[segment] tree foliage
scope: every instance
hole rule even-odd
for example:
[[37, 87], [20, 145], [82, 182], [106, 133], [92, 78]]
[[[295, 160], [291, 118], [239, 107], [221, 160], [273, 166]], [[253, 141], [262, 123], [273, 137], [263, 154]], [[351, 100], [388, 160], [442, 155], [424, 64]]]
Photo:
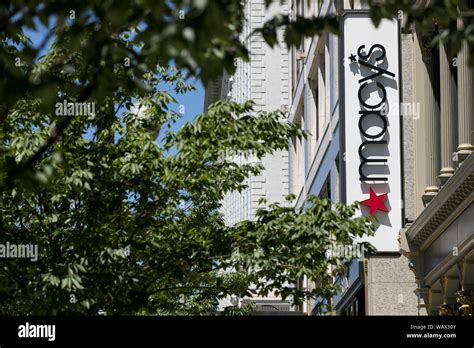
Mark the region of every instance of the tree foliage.
[[[233, 73], [236, 59], [247, 60], [249, 56], [244, 40], [238, 35], [242, 31], [245, 12], [241, 0], [99, 1], [59, 0], [55, 2], [11, 0], [0, 3], [0, 243], [38, 244], [39, 256], [36, 262], [23, 259], [2, 259], [0, 265], [0, 312], [7, 314], [96, 314], [101, 311], [112, 314], [205, 314], [214, 311], [219, 298], [228, 295], [266, 294], [273, 291], [298, 302], [307, 297], [328, 297], [338, 290], [331, 277], [342, 270], [343, 259], [325, 255], [333, 244], [351, 244], [356, 237], [374, 233], [368, 217], [354, 217], [356, 206], [345, 206], [311, 197], [305, 210], [283, 204], [265, 206], [254, 220], [227, 227], [218, 211], [223, 197], [228, 191], [245, 189], [244, 178], [262, 171], [261, 165], [238, 165], [230, 159], [237, 154], [258, 158], [287, 147], [289, 137], [305, 136], [296, 126], [285, 122], [280, 112], [256, 114], [252, 101], [242, 104], [220, 102], [176, 133], [167, 131], [167, 126], [180, 116], [168, 108], [173, 99], [167, 89], [182, 93], [191, 90], [188, 77], [200, 77], [206, 82], [216, 77], [225, 69]], [[298, 18], [293, 22], [287, 15], [277, 14], [258, 31], [270, 45], [276, 44], [277, 29], [286, 28], [285, 41], [291, 45], [299, 43], [304, 35], [316, 35], [328, 30], [338, 31], [336, 17]], [[444, 12], [456, 17], [458, 1], [430, 2], [426, 17], [406, 1], [386, 1], [383, 6], [374, 2], [371, 12], [375, 23], [384, 17], [394, 17], [400, 9], [407, 12], [408, 23], [420, 25]], [[55, 113], [56, 103], [65, 101], [78, 103], [87, 102], [96, 105], [94, 117], [65, 117]], [[472, 44], [472, 26], [468, 22], [462, 30], [445, 31], [439, 38], [454, 41], [461, 37]], [[305, 292], [293, 286], [295, 279], [303, 276], [315, 281], [317, 288]], [[43, 33], [41, 40], [28, 38], [27, 29]], [[170, 61], [178, 68], [168, 68]]]
[[[449, 53], [454, 58], [461, 48], [463, 43], [466, 43], [469, 53], [469, 65], [474, 67], [474, 9], [472, 1], [465, 0], [431, 1], [427, 4], [421, 2], [409, 0], [388, 0], [384, 1], [374, 0], [369, 0], [371, 18], [377, 26], [383, 18], [398, 18], [402, 20], [403, 28], [406, 33], [414, 30], [418, 30], [422, 36], [431, 38], [433, 46], [441, 44], [445, 44]], [[458, 20], [461, 20], [463, 24], [459, 25]]]
[[[242, 104], [221, 101], [176, 133], [167, 131], [162, 142], [156, 142], [157, 133], [175, 115], [165, 108], [171, 97], [162, 91], [158, 76], [176, 88], [187, 88], [179, 72], [160, 69], [148, 77], [149, 95], [139, 100], [143, 109], [132, 108], [116, 118], [117, 109], [106, 106], [99, 108], [102, 119], [88, 118], [89, 136], [82, 136], [84, 118], [74, 117], [60, 140], [50, 147], [23, 181], [30, 184], [4, 186], [0, 198], [0, 222], [2, 240], [18, 244], [37, 244], [39, 248], [38, 262], [14, 258], [2, 260], [2, 306], [13, 306], [18, 313], [51, 314], [83, 313], [95, 314], [102, 310], [109, 314], [158, 314], [209, 313], [215, 308], [216, 300], [228, 294], [247, 295], [252, 291], [262, 294], [275, 290], [299, 300], [307, 296], [328, 295], [333, 287], [328, 269], [329, 264], [340, 265], [340, 258], [328, 259], [323, 256], [335, 237], [340, 243], [351, 243], [353, 237], [372, 232], [366, 218], [353, 218], [355, 208], [338, 205], [334, 210], [329, 201], [314, 200], [312, 207], [303, 211], [276, 205], [260, 211], [257, 221], [227, 227], [217, 210], [226, 192], [244, 189], [242, 182], [250, 174], [258, 174], [262, 168], [257, 164], [238, 166], [230, 159], [234, 154], [261, 157], [276, 150], [286, 148], [288, 136], [304, 136], [296, 125], [282, 121], [281, 113], [254, 113], [252, 101]], [[2, 140], [10, 155], [20, 161], [31, 154], [48, 133], [48, 117], [41, 113], [37, 103], [28, 103], [28, 99], [6, 120]], [[325, 292], [301, 293], [291, 285], [294, 279], [304, 275], [317, 280]], [[122, 96], [126, 104], [131, 96]], [[107, 121], [107, 127], [95, 121]]]
[[[53, 114], [58, 92], [77, 102], [90, 101], [104, 105], [125, 95], [143, 96], [148, 93], [146, 74], [155, 70], [158, 65], [167, 66], [170, 62], [207, 82], [221, 74], [224, 69], [232, 74], [239, 60], [249, 60], [246, 39], [242, 34], [245, 18], [244, 2], [240, 0], [177, 0], [161, 1], [143, 0], [121, 1], [116, 0], [94, 1], [72, 0], [45, 1], [37, 0], [8, 0], [0, 3], [0, 125], [4, 122], [26, 96], [38, 103], [39, 110], [45, 114]], [[467, 42], [471, 55], [470, 61], [474, 64], [474, 28], [472, 9], [465, 0], [445, 1], [432, 1], [427, 4], [406, 0], [371, 1], [370, 13], [374, 23], [378, 24], [382, 18], [404, 18], [405, 29], [416, 28], [426, 34], [433, 30], [433, 23], [437, 24], [435, 42], [445, 42], [452, 56], [459, 51], [462, 42]], [[269, 45], [277, 45], [278, 29], [284, 29], [285, 41], [288, 45], [298, 45], [304, 36], [319, 35], [327, 31], [338, 32], [338, 18], [333, 15], [306, 17], [277, 13], [252, 35], [261, 35]], [[53, 120], [49, 134], [31, 156], [18, 163], [4, 153], [0, 156], [0, 174], [8, 183], [34, 165], [69, 125], [70, 118]], [[454, 22], [461, 17], [465, 20], [462, 28], [457, 27]], [[280, 1], [267, 0], [267, 6]], [[32, 31], [37, 33], [33, 41], [30, 36]]]

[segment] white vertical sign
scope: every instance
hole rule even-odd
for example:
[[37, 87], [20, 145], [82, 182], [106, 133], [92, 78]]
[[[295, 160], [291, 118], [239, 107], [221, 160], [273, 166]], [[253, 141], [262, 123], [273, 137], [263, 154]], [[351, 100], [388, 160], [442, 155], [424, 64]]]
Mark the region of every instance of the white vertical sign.
[[343, 111], [344, 123], [345, 163], [346, 203], [361, 202], [361, 215], [373, 215], [377, 218], [378, 226], [374, 237], [363, 239], [370, 242], [380, 251], [398, 251], [399, 247], [397, 239], [402, 221], [400, 124], [399, 32], [397, 20], [383, 20], [376, 28], [366, 12], [345, 14], [344, 22], [343, 51], [344, 107]]

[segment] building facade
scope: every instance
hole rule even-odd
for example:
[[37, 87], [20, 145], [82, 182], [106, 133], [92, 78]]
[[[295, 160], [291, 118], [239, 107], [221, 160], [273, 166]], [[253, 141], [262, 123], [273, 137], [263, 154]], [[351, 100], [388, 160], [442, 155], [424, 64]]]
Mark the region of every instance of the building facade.
[[[407, 80], [404, 97], [409, 103], [421, 103], [421, 117], [405, 124], [404, 136], [408, 145], [406, 151], [406, 196], [411, 208], [407, 210], [406, 217], [407, 223], [401, 231], [401, 252], [409, 258], [412, 263], [417, 285], [418, 308], [420, 313], [434, 315], [456, 312], [460, 304], [472, 304], [474, 285], [474, 161], [473, 151], [474, 111], [474, 69], [468, 65], [469, 47], [465, 41], [456, 57], [450, 56], [444, 46], [434, 48], [429, 41], [430, 37], [424, 37], [416, 30], [403, 36], [404, 55], [413, 57], [407, 63], [406, 69], [411, 78]], [[474, 1], [467, 1], [471, 14], [464, 12], [462, 18], [451, 24], [461, 27], [472, 21], [472, 12]], [[433, 33], [442, 28], [433, 27]]]
[[[224, 75], [207, 87], [205, 107], [219, 98], [237, 101], [255, 100], [259, 111], [288, 110], [288, 119], [310, 134], [306, 139], [290, 139], [289, 153], [281, 152], [262, 160], [266, 170], [261, 176], [249, 178], [246, 192], [229, 194], [224, 203], [223, 212], [228, 223], [233, 224], [244, 219], [253, 219], [260, 197], [279, 202], [289, 193], [296, 195], [295, 206], [302, 207], [307, 196], [313, 195], [344, 203], [361, 202], [360, 214], [375, 215], [378, 221], [375, 236], [367, 239], [379, 250], [375, 255], [366, 255], [348, 262], [346, 274], [334, 280], [342, 285], [344, 291], [333, 298], [308, 301], [295, 310], [310, 315], [434, 315], [459, 312], [459, 305], [473, 300], [474, 284], [474, 159], [473, 152], [474, 100], [474, 70], [467, 65], [469, 48], [465, 42], [457, 56], [450, 56], [446, 49], [431, 44], [436, 33], [443, 29], [433, 24], [432, 33], [422, 33], [416, 28], [402, 32], [403, 14], [393, 21], [383, 20], [377, 28], [371, 23], [364, 0], [289, 0], [280, 7], [271, 7], [266, 12], [263, 0], [247, 1], [247, 24], [245, 37], [277, 11], [289, 11], [290, 16], [338, 16], [343, 35], [328, 34], [304, 39], [298, 47], [269, 49], [261, 38], [255, 37], [248, 44], [251, 54], [250, 63], [238, 62], [235, 76]], [[262, 308], [295, 309], [271, 297], [257, 300]], [[306, 289], [315, 285], [303, 278], [296, 285]], [[466, 15], [452, 25], [463, 27], [471, 17]], [[240, 164], [253, 159], [235, 158]], [[256, 299], [237, 299], [241, 304]], [[418, 6], [425, 6], [428, 1], [418, 1]], [[467, 1], [472, 10], [473, 1]]]
[[[307, 39], [290, 51], [291, 101], [289, 119], [311, 134], [306, 140], [291, 140], [290, 145], [290, 192], [297, 196], [296, 206], [301, 206], [307, 196], [311, 194], [337, 202], [351, 203], [356, 200], [362, 202], [361, 214], [375, 214], [379, 223], [375, 237], [368, 239], [378, 250], [378, 254], [352, 260], [344, 277], [334, 280], [344, 286], [344, 292], [332, 299], [322, 299], [305, 303], [301, 310], [309, 314], [336, 313], [340, 315], [437, 315], [441, 309], [448, 311], [456, 310], [456, 300], [473, 290], [474, 275], [473, 260], [474, 251], [473, 174], [472, 138], [474, 111], [473, 69], [467, 65], [468, 48], [465, 43], [456, 57], [450, 57], [444, 48], [430, 45], [436, 32], [443, 29], [433, 25], [433, 34], [422, 34], [417, 28], [402, 33], [403, 14], [393, 21], [384, 20], [377, 29], [371, 24], [365, 1], [293, 1], [289, 4], [291, 12], [304, 16], [337, 15], [341, 23], [342, 37], [329, 34]], [[365, 206], [373, 203], [372, 198], [381, 200], [383, 204], [373, 211]], [[299, 286], [310, 287], [315, 285], [304, 280]], [[463, 19], [452, 25], [465, 26]]]
[[[285, 110], [289, 104], [289, 55], [283, 40], [282, 32], [279, 33], [279, 46], [271, 48], [267, 45], [262, 37], [258, 35], [250, 35], [254, 30], [259, 28], [268, 20], [278, 13], [288, 13], [288, 2], [276, 2], [266, 9], [265, 0], [248, 0], [245, 5], [246, 21], [240, 39], [245, 41], [250, 53], [250, 60], [246, 62], [240, 60], [236, 62], [236, 72], [231, 76], [225, 73], [206, 87], [204, 109], [217, 100], [227, 100], [242, 103], [252, 99], [255, 103], [255, 112], [263, 111], [270, 112], [277, 110]], [[255, 216], [256, 211], [264, 206], [258, 202], [263, 198], [270, 204], [276, 202], [284, 203], [289, 191], [289, 178], [288, 151], [278, 151], [271, 155], [267, 156], [260, 160], [241, 156], [233, 158], [238, 164], [255, 163], [263, 163], [264, 169], [259, 176], [250, 176], [246, 181], [247, 188], [241, 192], [232, 192], [227, 194], [223, 202], [222, 211], [226, 221], [230, 225], [246, 220], [252, 220]], [[232, 298], [222, 302], [221, 307], [229, 305], [244, 305], [251, 302], [255, 302], [258, 313], [267, 312], [272, 313], [294, 311], [292, 307], [288, 301], [284, 301], [270, 294], [267, 298], [259, 298], [255, 297], [242, 299]]]
[[[279, 37], [280, 45], [271, 49], [260, 35], [250, 35], [254, 30], [260, 27], [277, 13], [284, 13], [288, 11], [286, 2], [265, 7], [265, 0], [248, 0], [245, 6], [247, 20], [240, 38], [245, 41], [250, 52], [250, 58], [248, 62], [236, 61], [236, 72], [231, 76], [225, 73], [206, 88], [204, 108], [207, 109], [209, 105], [218, 100], [229, 100], [242, 103], [252, 99], [256, 103], [255, 112], [262, 111], [270, 112], [284, 108], [289, 104], [288, 93], [289, 83], [288, 52], [283, 42], [282, 32]], [[288, 151], [279, 151], [262, 159], [265, 169], [260, 175], [250, 177], [246, 182], [248, 189], [241, 193], [235, 192], [228, 194], [223, 203], [223, 213], [227, 222], [232, 225], [242, 220], [253, 219], [256, 211], [261, 206], [258, 202], [263, 197], [269, 202], [282, 202], [288, 193]], [[239, 157], [234, 159], [239, 164], [255, 162], [257, 159]]]

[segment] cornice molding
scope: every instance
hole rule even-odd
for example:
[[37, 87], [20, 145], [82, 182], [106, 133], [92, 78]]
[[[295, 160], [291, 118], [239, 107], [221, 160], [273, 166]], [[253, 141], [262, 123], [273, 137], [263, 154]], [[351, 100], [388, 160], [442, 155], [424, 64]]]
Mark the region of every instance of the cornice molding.
[[408, 229], [406, 233], [408, 241], [418, 246], [422, 249], [425, 249], [429, 241], [432, 241], [434, 236], [437, 236], [449, 226], [450, 218], [454, 213], [459, 213], [459, 207], [462, 206], [466, 207], [474, 201], [474, 156], [470, 155], [461, 166], [442, 188], [425, 209]]

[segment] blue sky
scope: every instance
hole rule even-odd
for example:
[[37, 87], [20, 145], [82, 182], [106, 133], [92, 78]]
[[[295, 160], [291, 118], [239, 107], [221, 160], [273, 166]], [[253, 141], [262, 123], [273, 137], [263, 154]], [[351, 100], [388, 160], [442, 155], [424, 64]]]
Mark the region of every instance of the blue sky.
[[179, 104], [173, 105], [172, 110], [178, 111], [179, 105], [184, 105], [184, 113], [183, 118], [177, 121], [171, 128], [173, 131], [177, 130], [182, 126], [184, 122], [192, 120], [195, 116], [201, 114], [203, 110], [204, 94], [204, 86], [200, 80], [196, 80], [195, 83], [196, 90], [183, 94], [175, 95], [177, 94], [172, 94]]
[[[179, 106], [184, 105], [184, 112], [183, 117], [171, 125], [171, 130], [176, 131], [180, 129], [184, 123], [192, 120], [196, 116], [202, 113], [204, 100], [204, 87], [202, 83], [198, 78], [192, 83], [196, 89], [193, 91], [182, 94], [170, 93], [176, 99], [177, 103], [169, 106], [173, 111], [179, 111]], [[35, 19], [36, 31], [28, 28], [24, 28], [24, 32], [30, 39], [34, 47], [38, 47], [43, 41], [49, 30], [55, 25], [55, 18], [50, 18], [48, 27], [43, 26], [39, 20]], [[53, 41], [53, 38], [51, 38], [45, 48], [40, 52], [40, 56], [46, 53], [49, 46]]]

